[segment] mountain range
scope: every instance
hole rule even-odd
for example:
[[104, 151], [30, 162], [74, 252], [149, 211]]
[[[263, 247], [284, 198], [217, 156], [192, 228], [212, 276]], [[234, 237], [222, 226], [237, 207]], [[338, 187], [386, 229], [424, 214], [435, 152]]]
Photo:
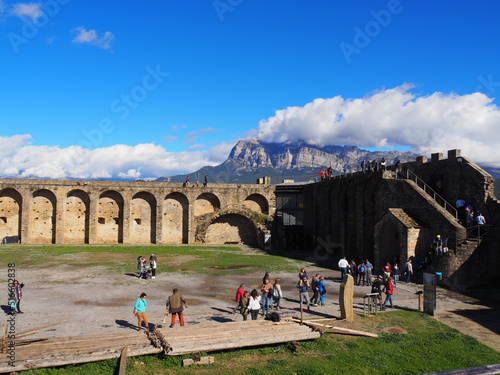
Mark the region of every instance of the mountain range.
[[368, 161], [374, 159], [379, 162], [384, 157], [388, 165], [393, 165], [399, 160], [403, 162], [415, 160], [417, 155], [411, 152], [389, 151], [367, 151], [354, 146], [329, 146], [319, 147], [303, 143], [290, 144], [286, 143], [267, 143], [254, 138], [248, 140], [240, 141], [233, 147], [227, 160], [217, 166], [207, 166], [189, 174], [158, 178], [156, 181], [184, 182], [189, 175], [191, 183], [198, 181], [203, 182], [205, 176], [209, 176], [207, 181], [217, 183], [256, 183], [257, 179], [266, 176], [271, 177], [271, 184], [277, 184], [285, 180], [291, 180], [303, 182], [313, 179], [317, 176], [320, 169], [325, 169], [331, 166], [334, 175], [344, 173], [344, 167], [346, 173], [358, 171], [363, 160]]

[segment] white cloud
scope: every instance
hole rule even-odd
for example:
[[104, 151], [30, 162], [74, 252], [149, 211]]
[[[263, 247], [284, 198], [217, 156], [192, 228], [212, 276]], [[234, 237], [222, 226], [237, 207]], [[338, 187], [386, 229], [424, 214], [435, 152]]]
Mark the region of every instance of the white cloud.
[[258, 123], [257, 138], [269, 142], [292, 142], [301, 141], [319, 146], [330, 145], [353, 145], [365, 148], [377, 148], [401, 146], [409, 146], [413, 152], [423, 155], [429, 155], [435, 152], [445, 152], [450, 149], [461, 149], [463, 155], [482, 165], [500, 167], [500, 137], [498, 137], [498, 127], [500, 123], [500, 109], [492, 103], [492, 99], [481, 93], [475, 93], [467, 95], [447, 94], [437, 92], [427, 96], [420, 96], [411, 92], [413, 86], [406, 84], [395, 88], [377, 91], [363, 98], [353, 99], [345, 99], [339, 96], [327, 99], [316, 99], [302, 107], [289, 107], [283, 110], [276, 111], [275, 115]]
[[17, 135], [10, 137], [0, 137], [0, 177], [7, 178], [38, 178], [61, 179], [71, 178], [84, 179], [112, 178], [133, 179], [143, 178], [147, 179], [191, 172], [207, 165], [217, 165], [224, 161], [228, 154], [222, 155], [219, 150], [214, 151], [180, 152], [174, 153], [168, 152], [160, 146], [152, 144], [141, 144], [133, 146], [119, 145], [91, 150], [76, 146], [65, 148], [29, 145], [30, 135]]
[[[20, 18], [29, 18], [34, 23], [36, 23], [37, 19], [43, 15], [43, 11], [42, 11], [40, 3], [15, 3], [12, 8], [12, 14]], [[4, 7], [0, 4], [0, 10]]]
[[76, 35], [72, 41], [73, 43], [80, 44], [88, 44], [96, 46], [105, 50], [111, 49], [111, 43], [114, 39], [114, 35], [111, 32], [107, 31], [100, 37], [97, 31], [92, 29], [88, 30], [83, 27], [78, 27], [72, 30]]

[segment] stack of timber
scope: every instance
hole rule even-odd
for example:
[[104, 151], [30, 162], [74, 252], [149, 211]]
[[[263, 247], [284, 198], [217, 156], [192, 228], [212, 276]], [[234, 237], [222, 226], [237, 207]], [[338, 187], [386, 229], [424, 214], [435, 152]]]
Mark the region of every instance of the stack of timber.
[[[270, 321], [256, 320], [257, 321], [234, 322], [156, 329], [156, 334], [134, 331], [121, 334], [105, 334], [86, 336], [60, 337], [29, 339], [16, 339], [15, 356], [14, 366], [9, 365], [8, 353], [0, 353], [0, 373], [6, 373], [31, 369], [99, 361], [119, 357], [123, 348], [127, 346], [127, 357], [160, 353], [173, 356], [192, 353], [218, 351], [229, 349], [268, 345], [293, 341], [309, 340], [319, 338], [321, 333], [305, 325], [290, 321], [284, 321], [276, 323]], [[244, 332], [257, 332], [257, 335], [249, 335]], [[156, 338], [162, 336], [162, 340]], [[157, 344], [162, 341], [161, 345]]]

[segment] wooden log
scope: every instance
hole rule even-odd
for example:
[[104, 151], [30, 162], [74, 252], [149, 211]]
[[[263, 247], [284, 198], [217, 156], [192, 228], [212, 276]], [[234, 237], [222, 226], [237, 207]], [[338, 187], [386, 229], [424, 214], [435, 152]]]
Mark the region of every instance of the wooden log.
[[[335, 330], [344, 333], [354, 335], [364, 336], [371, 337], [380, 337], [376, 334], [372, 333], [363, 331], [355, 330], [339, 327], [332, 326], [314, 322], [312, 321], [303, 321], [304, 324], [308, 324], [313, 326], [322, 327]], [[294, 320], [298, 322], [301, 322], [296, 318], [292, 318], [292, 320]]]
[[121, 353], [118, 368], [118, 375], [124, 375], [126, 374], [127, 356], [128, 347], [126, 346], [122, 349]]

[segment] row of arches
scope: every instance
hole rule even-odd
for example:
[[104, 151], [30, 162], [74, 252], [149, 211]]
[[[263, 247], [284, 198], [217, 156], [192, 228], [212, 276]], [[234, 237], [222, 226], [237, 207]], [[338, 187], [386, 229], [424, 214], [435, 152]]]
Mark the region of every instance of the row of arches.
[[[195, 196], [188, 196], [182, 192], [152, 193], [148, 191], [124, 192], [113, 190], [92, 191], [88, 192], [81, 189], [69, 189], [65, 194], [47, 189], [39, 189], [23, 194], [12, 188], [7, 188], [0, 191], [0, 238], [18, 237], [22, 243], [39, 244], [52, 244], [56, 243], [67, 244], [90, 243], [109, 244], [118, 243], [147, 244], [152, 243], [175, 244], [189, 243], [194, 240], [195, 226], [200, 224], [198, 219], [221, 210], [221, 201], [217, 195], [211, 192], [201, 192]], [[254, 193], [247, 196], [238, 205], [249, 211], [258, 212], [265, 215], [269, 215], [269, 202], [263, 195]], [[233, 214], [216, 218], [218, 221], [210, 224], [219, 225], [222, 221], [231, 225], [256, 227], [252, 220], [241, 215], [236, 218]], [[206, 231], [209, 241], [224, 237], [213, 231]]]

